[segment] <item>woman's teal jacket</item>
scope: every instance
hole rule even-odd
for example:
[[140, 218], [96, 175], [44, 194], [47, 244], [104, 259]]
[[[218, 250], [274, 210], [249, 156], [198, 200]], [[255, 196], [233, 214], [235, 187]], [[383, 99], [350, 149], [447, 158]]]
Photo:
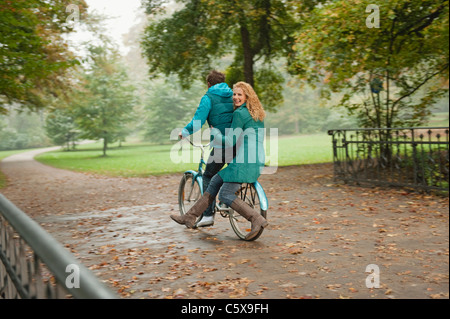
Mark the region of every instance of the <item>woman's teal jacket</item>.
[[212, 134], [214, 138], [213, 142], [217, 152], [221, 144], [225, 144], [225, 148], [229, 148], [236, 144], [237, 148], [236, 157], [229, 163], [227, 167], [222, 170], [218, 173], [222, 178], [224, 182], [252, 183], [257, 181], [265, 164], [264, 139], [264, 121], [255, 121], [251, 116], [245, 104], [234, 110], [231, 129], [227, 129], [225, 136], [218, 130], [213, 129]]

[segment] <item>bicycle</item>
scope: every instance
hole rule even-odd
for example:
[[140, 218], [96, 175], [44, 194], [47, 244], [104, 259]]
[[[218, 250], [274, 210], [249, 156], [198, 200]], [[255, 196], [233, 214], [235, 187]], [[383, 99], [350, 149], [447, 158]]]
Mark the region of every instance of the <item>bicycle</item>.
[[[191, 145], [201, 149], [201, 155], [197, 171], [191, 170], [185, 171], [179, 185], [178, 198], [180, 213], [182, 215], [186, 214], [195, 203], [203, 194], [203, 176], [205, 163], [204, 158], [205, 149], [211, 144], [201, 145], [197, 145], [188, 139]], [[260, 213], [266, 219], [268, 208], [268, 201], [263, 188], [260, 183], [257, 181], [253, 183], [243, 183], [237, 195], [254, 209], [260, 212]], [[235, 233], [241, 240], [245, 240], [246, 235], [251, 231], [251, 223], [231, 208], [223, 203], [216, 201], [214, 208], [214, 213], [219, 212], [223, 218], [228, 218], [232, 228]], [[263, 231], [262, 227], [258, 234], [248, 241], [253, 241], [260, 237]], [[201, 220], [202, 216], [197, 219], [196, 224]]]

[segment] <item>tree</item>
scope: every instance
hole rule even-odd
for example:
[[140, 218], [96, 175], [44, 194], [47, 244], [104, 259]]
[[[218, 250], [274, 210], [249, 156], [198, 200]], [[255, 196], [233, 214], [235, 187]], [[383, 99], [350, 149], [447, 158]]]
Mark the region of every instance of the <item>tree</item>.
[[125, 133], [128, 132], [127, 124], [133, 119], [133, 108], [136, 103], [136, 98], [134, 94], [134, 87], [128, 84], [128, 78], [126, 72], [119, 64], [119, 57], [115, 52], [106, 46], [95, 46], [93, 45], [89, 47], [89, 52], [90, 65], [88, 69], [83, 71], [81, 89], [76, 93], [81, 99], [73, 101], [72, 107], [76, 115], [76, 123], [82, 131], [81, 137], [89, 139], [103, 139], [103, 156], [106, 156], [106, 152], [109, 144], [117, 140], [123, 140]]
[[430, 111], [430, 107], [448, 91], [449, 49], [449, 12], [448, 1], [436, 0], [389, 0], [377, 1], [375, 7], [370, 0], [350, 1], [337, 0], [328, 2], [315, 8], [307, 17], [302, 29], [297, 33], [295, 48], [298, 54], [291, 60], [290, 71], [311, 83], [324, 82], [327, 89], [323, 93], [336, 92], [345, 92], [340, 104], [345, 106], [350, 113], [358, 116], [360, 124], [365, 127], [379, 127], [414, 126], [423, 123]]
[[46, 118], [45, 130], [48, 137], [57, 145], [67, 145], [67, 150], [70, 150], [71, 146], [73, 150], [78, 136], [80, 132], [75, 122], [75, 118], [69, 108], [57, 108], [51, 111]]
[[144, 137], [148, 140], [159, 143], [166, 142], [173, 129], [183, 127], [190, 121], [202, 96], [206, 90], [206, 84], [197, 82], [193, 83], [191, 88], [187, 90], [182, 90], [179, 84], [178, 85], [173, 76], [166, 81], [155, 80], [146, 85], [146, 96], [144, 101], [147, 118], [143, 127], [145, 133]]
[[[5, 0], [0, 2], [0, 114], [6, 112], [5, 104], [17, 103], [26, 108], [33, 109], [45, 107], [47, 103], [46, 96], [63, 94], [68, 85], [66, 71], [78, 63], [73, 53], [70, 52], [62, 36], [63, 34], [73, 31], [66, 21], [69, 15], [66, 11], [66, 6], [70, 4], [65, 0], [23, 0], [15, 1]], [[78, 6], [81, 12], [86, 8], [85, 0], [75, 0], [70, 2]]]
[[331, 128], [340, 127], [355, 127], [354, 119], [345, 116], [345, 110], [336, 108], [332, 110], [328, 105], [340, 98], [335, 94], [330, 101], [320, 98], [320, 87], [313, 89], [308, 85], [303, 82], [292, 78], [286, 75], [289, 80], [283, 92], [284, 98], [284, 102], [280, 106], [276, 113], [269, 113], [265, 120], [265, 127], [277, 127], [279, 135], [298, 134], [309, 134], [317, 132], [325, 132]]
[[[238, 81], [244, 80], [254, 86], [267, 108], [272, 109], [282, 101], [281, 88], [284, 79], [272, 64], [275, 60], [293, 54], [292, 49], [293, 41], [292, 34], [299, 26], [293, 14], [293, 9], [298, 7], [298, 1], [284, 0], [255, 0], [243, 1], [217, 0], [213, 2], [205, 0], [182, 0], [183, 7], [170, 16], [151, 22], [145, 31], [142, 45], [150, 67], [151, 74], [176, 74], [180, 77], [182, 86], [187, 88], [194, 78], [203, 80], [208, 71], [218, 66], [219, 59], [233, 57], [227, 68], [227, 81], [230, 85]], [[157, 14], [167, 1], [155, 0], [145, 0], [147, 14]], [[321, 1], [308, 1], [312, 3]]]
[[0, 116], [0, 150], [36, 148], [51, 145], [50, 142], [46, 136], [43, 126], [43, 111], [34, 112], [22, 110], [18, 105], [8, 105], [8, 116]]

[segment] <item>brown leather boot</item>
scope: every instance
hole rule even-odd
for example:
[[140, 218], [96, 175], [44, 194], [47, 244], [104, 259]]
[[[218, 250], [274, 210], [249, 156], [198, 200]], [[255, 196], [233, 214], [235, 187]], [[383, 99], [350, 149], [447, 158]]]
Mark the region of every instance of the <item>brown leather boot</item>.
[[207, 192], [205, 192], [201, 198], [195, 203], [185, 215], [169, 215], [173, 220], [178, 223], [184, 225], [188, 228], [194, 228], [197, 219], [208, 207], [214, 200], [214, 197]]
[[254, 238], [259, 232], [263, 228], [267, 227], [268, 223], [266, 219], [252, 208], [240, 198], [236, 198], [231, 204], [231, 208], [237, 212], [245, 218], [252, 223], [251, 228], [251, 232], [246, 236], [245, 240], [250, 240]]

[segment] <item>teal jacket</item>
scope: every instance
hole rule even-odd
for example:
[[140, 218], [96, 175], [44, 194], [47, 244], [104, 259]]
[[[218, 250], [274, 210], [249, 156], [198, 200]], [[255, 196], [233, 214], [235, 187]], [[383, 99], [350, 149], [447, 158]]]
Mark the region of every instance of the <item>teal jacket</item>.
[[260, 175], [265, 164], [264, 139], [264, 121], [255, 121], [251, 116], [245, 104], [234, 110], [232, 124], [226, 135], [223, 135], [219, 130], [213, 129], [212, 134], [214, 138], [213, 145], [218, 148], [222, 143], [226, 147], [237, 146], [236, 157], [222, 170], [218, 173], [222, 178], [224, 182], [248, 183], [252, 183], [256, 182]]
[[192, 120], [183, 128], [182, 132], [183, 138], [190, 135], [201, 129], [201, 128], [207, 120], [209, 126], [219, 129], [222, 134], [225, 134], [225, 129], [231, 127], [231, 125], [233, 114], [233, 103], [232, 98], [233, 92], [226, 83], [219, 83], [209, 88], [205, 95], [202, 98]]

